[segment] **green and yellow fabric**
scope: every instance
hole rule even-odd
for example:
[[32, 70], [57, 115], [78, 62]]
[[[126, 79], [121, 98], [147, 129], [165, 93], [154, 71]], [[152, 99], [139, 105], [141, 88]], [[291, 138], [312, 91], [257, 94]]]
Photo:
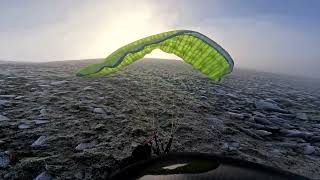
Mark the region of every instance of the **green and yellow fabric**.
[[187, 30], [178, 30], [176, 31], [171, 31], [158, 34], [147, 37], [133, 42], [120, 48], [105, 58], [103, 62], [98, 64], [92, 64], [80, 69], [77, 73], [78, 76], [99, 76], [111, 74], [142, 58], [147, 54], [152, 52], [155, 49], [159, 49], [167, 53], [172, 53], [179, 57], [187, 63], [191, 64], [195, 68], [205, 74], [210, 78], [214, 80], [220, 80], [225, 75], [233, 71], [234, 63], [230, 55], [222, 47], [212, 40], [204, 35], [198, 32]]

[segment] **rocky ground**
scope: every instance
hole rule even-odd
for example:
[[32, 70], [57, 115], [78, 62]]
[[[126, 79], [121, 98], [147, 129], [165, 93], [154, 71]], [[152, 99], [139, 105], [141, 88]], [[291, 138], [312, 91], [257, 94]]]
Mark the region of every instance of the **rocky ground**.
[[118, 166], [120, 160], [130, 155], [133, 148], [150, 136], [153, 128], [158, 128], [162, 137], [168, 137], [173, 123], [175, 138], [172, 151], [186, 151], [216, 153], [264, 164], [316, 179], [320, 177], [320, 80], [307, 79], [245, 70], [236, 70], [219, 83], [214, 83], [182, 61], [154, 60], [149, 59], [135, 63], [123, 71], [108, 77], [96, 78], [86, 78], [76, 77], [73, 72], [90, 61], [71, 61], [36, 64], [27, 63], [25, 64], [0, 62], [0, 179], [103, 179]]

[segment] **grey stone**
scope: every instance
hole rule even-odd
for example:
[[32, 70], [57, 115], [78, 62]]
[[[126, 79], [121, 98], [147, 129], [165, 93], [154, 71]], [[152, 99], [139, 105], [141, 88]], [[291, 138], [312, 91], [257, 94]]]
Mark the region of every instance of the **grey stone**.
[[132, 148], [135, 148], [140, 144], [136, 142], [132, 142], [131, 145]]
[[30, 127], [30, 125], [25, 123], [22, 123], [18, 125], [18, 128], [21, 129], [29, 129]]
[[102, 108], [94, 108], [93, 111], [94, 113], [101, 114], [105, 114], [106, 113], [104, 109]]
[[46, 115], [47, 111], [46, 109], [41, 109], [40, 112], [41, 115]]
[[40, 174], [35, 178], [33, 179], [36, 180], [52, 180], [53, 179], [52, 176], [47, 172], [45, 171]]
[[274, 148], [276, 149], [272, 149], [271, 152], [272, 154], [278, 156], [282, 155], [282, 151], [278, 149]]
[[297, 119], [304, 120], [308, 120], [308, 118], [306, 114], [307, 113], [297, 113], [296, 115]]
[[272, 135], [272, 133], [264, 130], [256, 130], [256, 134], [260, 135], [261, 136], [267, 136]]
[[102, 97], [100, 96], [96, 98], [99, 100], [104, 100], [105, 98], [106, 97]]
[[255, 102], [255, 105], [258, 110], [272, 111], [279, 112], [288, 112], [282, 109], [274, 102], [266, 100], [259, 100]]
[[62, 81], [55, 81], [50, 83], [50, 84], [55, 86], [60, 85], [62, 85], [69, 82], [64, 80]]
[[49, 88], [51, 86], [46, 84], [42, 84], [38, 86], [44, 88]]
[[313, 134], [309, 132], [305, 132], [297, 130], [282, 130], [282, 134], [283, 132], [285, 136], [288, 137], [294, 137], [307, 138], [311, 137]]
[[46, 136], [41, 136], [34, 142], [32, 142], [34, 143], [30, 146], [35, 147], [41, 146], [47, 141], [48, 137]]
[[90, 149], [96, 146], [97, 145], [93, 142], [89, 142], [91, 143], [80, 143], [80, 144], [76, 146], [75, 150], [81, 151], [85, 149]]
[[100, 130], [104, 128], [106, 126], [103, 124], [99, 124], [95, 125], [93, 129], [96, 130]]
[[49, 123], [49, 121], [47, 120], [34, 120], [34, 121], [36, 125], [40, 125]]
[[241, 147], [240, 146], [240, 143], [236, 142], [234, 142], [230, 143], [231, 146], [237, 148]]
[[126, 114], [116, 114], [114, 117], [118, 119], [125, 119], [127, 117]]
[[24, 98], [26, 96], [18, 96], [14, 99], [16, 100], [20, 100]]
[[10, 162], [10, 158], [8, 154], [1, 152], [0, 153], [0, 168], [7, 168], [9, 166]]
[[310, 155], [314, 153], [315, 151], [315, 147], [310, 145], [305, 145], [307, 146], [304, 146], [303, 150], [303, 154], [306, 155]]
[[225, 142], [222, 146], [222, 149], [225, 151], [237, 151], [239, 149], [240, 145], [239, 143], [235, 142], [229, 143]]
[[0, 106], [8, 106], [9, 102], [10, 101], [4, 100], [0, 100]]
[[11, 120], [9, 118], [0, 114], [0, 121], [4, 121]]
[[202, 94], [206, 94], [208, 92], [204, 90], [199, 90], [199, 93]]
[[85, 91], [90, 91], [94, 90], [94, 88], [90, 86], [87, 86], [82, 89]]
[[242, 114], [235, 113], [231, 112], [227, 112], [227, 114], [230, 118], [239, 119], [241, 120], [244, 119], [244, 115]]
[[270, 98], [266, 98], [264, 101], [275, 104], [278, 104], [275, 100]]

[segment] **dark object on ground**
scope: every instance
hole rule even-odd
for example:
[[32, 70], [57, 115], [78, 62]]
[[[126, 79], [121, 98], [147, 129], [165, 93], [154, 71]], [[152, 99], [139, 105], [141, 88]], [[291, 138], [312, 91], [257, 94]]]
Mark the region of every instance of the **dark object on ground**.
[[132, 153], [132, 157], [137, 160], [145, 160], [151, 158], [151, 146], [147, 144], [143, 144], [145, 145], [138, 145], [134, 150]]
[[144, 145], [139, 145], [133, 150], [132, 155], [124, 159], [120, 162], [120, 168], [123, 168], [131, 164], [133, 164], [139, 161], [141, 161], [146, 160], [151, 158], [152, 153], [151, 149], [151, 145], [147, 144], [142, 144]]
[[[169, 153], [173, 139], [173, 137], [171, 136], [165, 148], [165, 150], [161, 139], [158, 139], [158, 135], [155, 133], [151, 138], [147, 140], [141, 145], [139, 145], [133, 150], [132, 155], [124, 159], [120, 162], [120, 169], [121, 169], [137, 162], [140, 161], [151, 159], [153, 153], [155, 154], [153, 155], [160, 156], [161, 154], [165, 154]], [[155, 144], [155, 147], [152, 145]], [[161, 145], [161, 150], [160, 148]]]
[[292, 173], [250, 162], [227, 157], [222, 157], [218, 155], [198, 153], [169, 153], [148, 160], [140, 161], [134, 164], [130, 165], [119, 171], [114, 173], [109, 178], [113, 180], [118, 179], [139, 179], [143, 180], [152, 179], [170, 180], [177, 179], [185, 179], [189, 180], [198, 179], [240, 180], [248, 180], [252, 179], [267, 180], [308, 180], [308, 178], [293, 174]]

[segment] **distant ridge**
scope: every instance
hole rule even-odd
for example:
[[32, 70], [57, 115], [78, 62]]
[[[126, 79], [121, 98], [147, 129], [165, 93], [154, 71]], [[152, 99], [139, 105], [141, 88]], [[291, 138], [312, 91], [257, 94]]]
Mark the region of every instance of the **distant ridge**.
[[[34, 61], [30, 60], [31, 61], [25, 60], [27, 61], [23, 60], [24, 61], [18, 60], [0, 60], [0, 63], [23, 63], [21, 64], [26, 63], [48, 63], [65, 62], [83, 62], [90, 61], [97, 62], [97, 63], [105, 58], [91, 58], [89, 59], [73, 59], [57, 60], [38, 60]], [[142, 59], [151, 59], [168, 60], [178, 60], [176, 59], [159, 58], [158, 58], [147, 57]]]

